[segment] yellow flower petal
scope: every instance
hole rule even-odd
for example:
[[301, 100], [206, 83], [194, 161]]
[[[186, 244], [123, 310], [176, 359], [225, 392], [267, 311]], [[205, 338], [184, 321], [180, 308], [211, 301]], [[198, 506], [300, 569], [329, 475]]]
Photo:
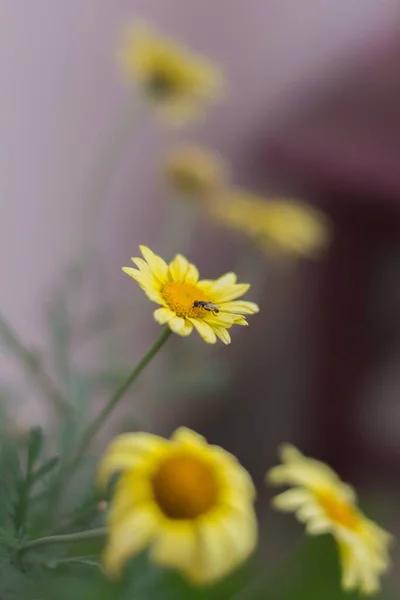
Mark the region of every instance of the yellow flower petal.
[[157, 275], [157, 274], [150, 266], [146, 261], [139, 257], [132, 257], [131, 259], [134, 264], [136, 264], [140, 271], [146, 276], [154, 280], [154, 285], [158, 287], [165, 282], [165, 277], [161, 277]]
[[231, 337], [229, 333], [226, 328], [218, 326], [214, 326], [213, 329], [216, 335], [223, 343], [227, 345], [231, 343]]
[[224, 303], [229, 302], [245, 294], [249, 290], [250, 286], [249, 284], [235, 284], [226, 288], [225, 290], [218, 290], [216, 291], [214, 286], [215, 299], [217, 303]]
[[223, 78], [215, 66], [205, 58], [190, 52], [184, 47], [172, 40], [161, 36], [147, 25], [141, 24], [136, 24], [125, 29], [118, 57], [124, 76], [128, 82], [136, 84], [143, 97], [172, 125], [184, 124], [188, 120], [201, 115], [203, 109], [206, 104], [221, 97], [221, 93], [223, 89]]
[[235, 273], [227, 273], [215, 281], [207, 280], [199, 281], [199, 273], [196, 267], [179, 253], [169, 265], [147, 247], [140, 246], [144, 258], [132, 258], [133, 262], [138, 268], [126, 267], [122, 269], [135, 280], [150, 299], [163, 307], [154, 311], [154, 319], [161, 324], [167, 324], [174, 333], [183, 336], [191, 335], [194, 326], [202, 338], [208, 343], [216, 344], [217, 338], [226, 344], [230, 343], [231, 339], [227, 329], [235, 325], [248, 325], [244, 314], [253, 314], [258, 311], [258, 306], [254, 303], [242, 300], [238, 301], [233, 300], [249, 289], [249, 284], [237, 284]]
[[198, 531], [199, 546], [195, 563], [187, 571], [187, 575], [194, 584], [210, 584], [220, 579], [230, 572], [236, 569], [239, 564], [252, 553], [255, 547], [257, 538], [257, 527], [254, 519], [246, 519], [234, 514], [227, 514], [222, 516], [220, 526], [216, 526], [215, 522], [210, 519], [204, 521]]
[[173, 281], [177, 282], [181, 282], [185, 281], [186, 274], [188, 270], [189, 266], [189, 262], [182, 255], [178, 254], [173, 261], [169, 264], [169, 270], [172, 277]]
[[228, 169], [222, 159], [217, 154], [199, 146], [187, 145], [182, 145], [169, 151], [164, 167], [166, 180], [175, 193], [185, 198], [190, 198], [203, 199], [213, 191], [226, 184], [228, 177]]
[[306, 490], [295, 488], [286, 491], [278, 495], [273, 498], [273, 506], [279, 510], [292, 512], [292, 511], [296, 510], [306, 502], [310, 502], [310, 494]]
[[159, 291], [159, 286], [155, 282], [154, 278], [145, 274], [139, 270], [129, 267], [123, 267], [122, 270], [136, 281], [140, 286], [149, 298], [151, 300], [158, 303], [162, 301], [162, 298]]
[[[111, 499], [107, 522], [109, 533], [104, 559], [105, 570], [112, 577], [117, 577], [128, 560], [140, 551], [148, 547], [151, 560], [161, 565], [178, 569], [183, 575], [200, 585], [205, 585], [221, 578], [246, 560], [255, 547], [257, 536], [257, 524], [253, 505], [254, 499], [253, 485], [250, 477], [233, 455], [207, 443], [202, 436], [186, 428], [179, 428], [169, 440], [165, 440], [162, 452], [154, 452], [154, 437], [141, 433], [122, 437], [112, 444], [102, 462], [100, 472], [106, 467], [106, 474], [102, 473], [100, 479], [107, 477], [110, 468], [106, 466], [113, 463], [123, 450], [132, 449], [132, 461], [123, 460], [124, 465], [133, 464], [119, 478]], [[138, 452], [142, 459], [139, 468], [136, 462]]]
[[227, 226], [248, 235], [261, 249], [274, 252], [278, 251], [290, 255], [306, 256], [315, 257], [320, 255], [330, 243], [332, 235], [329, 219], [318, 210], [306, 204], [282, 198], [278, 199], [266, 199], [236, 187], [226, 188], [222, 191], [218, 189], [208, 203], [208, 209], [211, 216]]
[[193, 285], [197, 284], [199, 277], [199, 272], [197, 268], [193, 264], [189, 263], [185, 278], [185, 281], [190, 284]]
[[154, 542], [151, 547], [151, 559], [155, 562], [163, 566], [173, 568], [183, 568], [193, 563], [196, 559], [196, 555], [197, 543], [195, 525], [187, 521], [181, 521], [177, 520], [175, 523], [171, 523], [164, 525], [156, 537]]
[[241, 326], [248, 326], [248, 323], [245, 317], [241, 316], [239, 316], [234, 320], [234, 324]]
[[130, 470], [122, 473], [117, 483], [114, 491], [113, 500], [107, 516], [107, 521], [110, 527], [117, 525], [130, 513], [138, 508], [144, 508], [146, 504], [152, 501], [153, 495], [152, 488], [148, 480], [143, 476], [147, 473], [145, 469], [135, 468], [135, 470]]
[[207, 448], [208, 445], [206, 440], [203, 436], [192, 430], [186, 427], [180, 427], [172, 434], [172, 439], [176, 442], [189, 446], [196, 447]]
[[227, 287], [229, 287], [236, 284], [237, 278], [236, 274], [232, 272], [228, 272], [220, 277], [214, 282], [212, 283], [214, 290], [222, 290]]
[[256, 303], [245, 301], [238, 301], [237, 300], [230, 302], [224, 302], [222, 306], [222, 310], [227, 311], [233, 313], [254, 314], [259, 312], [259, 307]]
[[191, 323], [183, 318], [174, 316], [169, 322], [169, 327], [173, 332], [182, 336], [189, 336], [192, 331], [193, 327]]
[[309, 535], [318, 535], [325, 534], [331, 531], [331, 523], [326, 519], [323, 518], [319, 519], [313, 519], [306, 523], [306, 530]]
[[123, 434], [117, 437], [108, 448], [105, 457], [101, 463], [98, 473], [98, 482], [100, 486], [104, 487], [112, 475], [116, 472], [137, 467], [143, 460], [147, 456], [161, 455], [165, 449], [167, 442], [162, 438], [158, 436], [150, 434], [132, 433], [134, 434]]
[[140, 244], [140, 249], [145, 259], [154, 273], [161, 282], [165, 283], [167, 279], [168, 271], [168, 266], [166, 262], [159, 256], [154, 253], [146, 246]]
[[342, 566], [342, 586], [346, 589], [358, 589], [365, 594], [376, 593], [380, 587], [379, 578], [388, 568], [390, 563], [388, 549], [390, 541], [390, 535], [364, 516], [356, 504], [356, 495], [352, 487], [342, 482], [338, 476], [328, 465], [302, 455], [295, 447], [286, 444], [281, 449], [282, 464], [270, 470], [267, 476], [269, 482], [278, 485], [287, 484], [296, 486], [274, 498], [273, 503], [276, 508], [286, 511], [294, 511], [298, 519], [306, 524], [306, 532], [311, 535], [330, 533], [338, 544]]
[[153, 314], [155, 319], [159, 324], [163, 325], [167, 323], [172, 319], [175, 318], [175, 314], [168, 308], [162, 307], [163, 308], [156, 309]]
[[112, 578], [118, 577], [127, 559], [134, 556], [147, 546], [153, 537], [157, 527], [157, 520], [154, 511], [147, 508], [143, 508], [135, 511], [128, 516], [110, 531], [110, 537], [105, 551], [103, 557], [103, 562], [106, 573]]
[[205, 322], [198, 319], [189, 318], [189, 320], [193, 325], [196, 329], [204, 341], [211, 344], [215, 344], [217, 339], [216, 335], [212, 327]]

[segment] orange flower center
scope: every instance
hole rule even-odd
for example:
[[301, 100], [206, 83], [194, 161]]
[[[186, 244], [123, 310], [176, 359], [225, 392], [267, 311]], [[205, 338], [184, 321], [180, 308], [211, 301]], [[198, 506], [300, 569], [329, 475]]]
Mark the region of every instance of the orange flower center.
[[197, 457], [184, 454], [177, 454], [166, 459], [152, 478], [152, 486], [155, 499], [158, 505], [166, 516], [172, 519], [193, 519], [209, 511], [215, 504], [217, 496], [217, 483], [211, 466]]
[[319, 492], [317, 495], [318, 501], [323, 508], [327, 516], [330, 520], [351, 530], [357, 530], [359, 523], [359, 517], [356, 509], [351, 504], [336, 497], [332, 494], [328, 492]]
[[180, 317], [203, 318], [206, 316], [207, 312], [203, 307], [194, 307], [194, 301], [207, 301], [207, 299], [202, 291], [195, 286], [187, 283], [167, 282], [162, 288], [161, 293], [169, 308]]

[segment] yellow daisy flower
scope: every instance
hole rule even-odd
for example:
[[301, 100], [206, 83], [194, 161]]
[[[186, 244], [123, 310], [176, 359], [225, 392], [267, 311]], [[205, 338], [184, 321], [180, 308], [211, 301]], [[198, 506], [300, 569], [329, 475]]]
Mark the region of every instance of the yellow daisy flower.
[[212, 191], [220, 188], [225, 185], [228, 179], [228, 168], [220, 156], [200, 146], [192, 145], [181, 145], [169, 152], [165, 161], [165, 174], [167, 182], [173, 191], [184, 197], [205, 197]]
[[231, 340], [228, 329], [234, 325], [248, 325], [244, 315], [257, 313], [259, 309], [255, 303], [237, 299], [245, 294], [249, 288], [249, 284], [238, 284], [235, 273], [228, 273], [215, 280], [199, 280], [199, 270], [179, 253], [169, 265], [146, 246], [139, 246], [144, 258], [132, 258], [133, 263], [139, 268], [123, 267], [123, 271], [136, 280], [149, 298], [162, 306], [153, 313], [158, 324], [167, 324], [173, 332], [183, 336], [188, 336], [196, 329], [205, 342], [213, 344], [219, 339], [227, 345]]
[[159, 35], [157, 31], [144, 24], [134, 24], [126, 28], [119, 54], [121, 68], [128, 82], [138, 85], [146, 99], [153, 103], [160, 111], [165, 119], [173, 124], [181, 124], [199, 115], [204, 104], [220, 98], [223, 90], [223, 77], [211, 61], [190, 52], [184, 47], [174, 41]]
[[345, 590], [359, 589], [363, 594], [370, 595], [379, 591], [380, 587], [379, 577], [389, 568], [390, 562], [388, 552], [391, 536], [367, 517], [357, 508], [355, 491], [348, 485], [341, 481], [335, 472], [325, 464], [316, 460], [306, 457], [291, 445], [284, 445], [281, 452], [282, 465], [272, 468], [267, 475], [267, 481], [276, 485], [291, 485], [295, 487], [275, 497], [273, 503], [276, 508], [283, 511], [294, 511], [301, 522], [306, 523], [307, 532], [312, 535], [331, 533], [337, 542], [342, 568], [342, 585]]
[[179, 428], [170, 440], [146, 433], [123, 434], [115, 439], [107, 450], [99, 469], [99, 484], [104, 487], [115, 472], [121, 472], [110, 505], [108, 517], [108, 540], [103, 559], [106, 572], [112, 577], [118, 577], [126, 561], [144, 549], [149, 548], [150, 559], [160, 565], [177, 569], [194, 584], [209, 584], [223, 577], [247, 559], [255, 547], [257, 539], [257, 526], [253, 505], [255, 493], [250, 476], [233, 456], [218, 446], [209, 445], [203, 437], [186, 428]]
[[210, 214], [218, 220], [232, 228], [242, 232], [250, 236], [264, 249], [268, 251], [275, 250], [293, 255], [310, 256], [316, 256], [327, 247], [331, 238], [330, 226], [327, 218], [318, 210], [306, 204], [292, 200], [282, 199], [269, 200], [237, 188], [229, 188], [222, 194], [218, 194], [209, 204]]

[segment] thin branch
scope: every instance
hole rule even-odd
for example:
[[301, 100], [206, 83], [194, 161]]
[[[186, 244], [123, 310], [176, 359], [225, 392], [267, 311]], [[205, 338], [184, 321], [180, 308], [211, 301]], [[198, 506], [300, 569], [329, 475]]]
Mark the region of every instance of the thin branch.
[[0, 314], [0, 338], [9, 350], [19, 361], [37, 388], [60, 412], [64, 412], [69, 409], [68, 403], [53, 380], [44, 370], [39, 357], [35, 352], [26, 347], [17, 334], [4, 318]]

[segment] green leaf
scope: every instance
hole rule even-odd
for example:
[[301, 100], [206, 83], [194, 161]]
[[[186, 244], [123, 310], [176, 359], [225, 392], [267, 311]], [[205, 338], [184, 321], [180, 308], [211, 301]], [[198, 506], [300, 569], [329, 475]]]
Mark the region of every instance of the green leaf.
[[18, 483], [21, 477], [21, 472], [17, 444], [8, 440], [4, 440], [0, 449], [0, 526], [7, 530], [14, 527], [15, 513], [15, 507], [18, 496]]
[[54, 469], [59, 463], [61, 459], [57, 456], [51, 458], [42, 464], [32, 475], [32, 483], [36, 483], [38, 481], [42, 479], [47, 475], [54, 470]]
[[28, 458], [27, 471], [28, 477], [32, 471], [35, 464], [39, 457], [43, 447], [43, 432], [41, 428], [35, 427], [30, 430], [29, 438], [28, 443]]

